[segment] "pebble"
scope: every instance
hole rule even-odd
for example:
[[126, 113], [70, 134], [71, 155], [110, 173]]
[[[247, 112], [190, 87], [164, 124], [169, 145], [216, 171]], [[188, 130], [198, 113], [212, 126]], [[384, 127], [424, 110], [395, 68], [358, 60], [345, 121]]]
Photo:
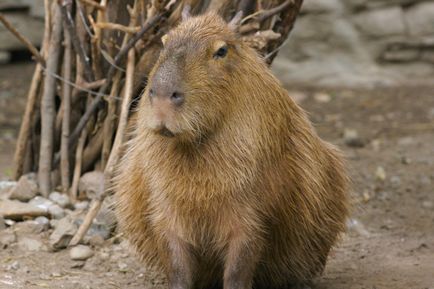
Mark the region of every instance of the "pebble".
[[21, 201], [26, 202], [30, 200], [36, 196], [38, 192], [38, 185], [36, 181], [36, 174], [32, 173], [21, 176], [17, 183], [17, 185], [13, 187], [10, 191], [10, 193], [9, 198]]
[[401, 159], [401, 163], [407, 165], [411, 163], [411, 159], [405, 156], [404, 155]]
[[6, 266], [6, 270], [9, 271], [13, 270], [15, 271], [19, 269], [20, 267], [20, 263], [18, 261], [14, 261], [14, 262]]
[[61, 218], [65, 217], [65, 211], [59, 205], [55, 204], [49, 206], [48, 211], [52, 219], [63, 219]]
[[66, 194], [62, 194], [58, 192], [53, 192], [49, 195], [49, 199], [63, 208], [65, 208], [69, 207], [71, 203], [69, 198]]
[[38, 234], [46, 230], [46, 226], [34, 220], [28, 220], [23, 222], [19, 222], [14, 226], [14, 230], [20, 235], [33, 234]]
[[319, 93], [315, 93], [314, 96], [315, 101], [319, 102], [320, 103], [327, 103], [331, 101], [331, 96], [329, 94], [322, 92], [317, 92]]
[[357, 148], [364, 147], [365, 143], [364, 140], [360, 137], [356, 129], [345, 129], [343, 134], [343, 138], [346, 145], [350, 147], [355, 147]]
[[78, 228], [77, 227], [73, 220], [70, 216], [66, 216], [58, 221], [55, 227], [55, 229], [52, 233], [49, 238], [49, 242], [53, 249], [57, 250], [60, 249], [66, 248], [72, 238], [75, 234]]
[[41, 251], [46, 249], [44, 244], [40, 241], [36, 239], [25, 237], [18, 239], [18, 244], [20, 248], [26, 251]]
[[50, 220], [48, 218], [41, 216], [42, 217], [37, 217], [34, 221], [40, 225], [41, 227], [42, 225], [43, 231], [44, 231], [48, 230], [50, 227]]
[[73, 260], [79, 261], [86, 260], [94, 255], [94, 254], [93, 250], [89, 247], [84, 245], [78, 245], [70, 249], [70, 258]]
[[79, 182], [79, 187], [78, 185], [80, 195], [87, 198], [92, 199], [101, 194], [103, 190], [104, 184], [104, 176], [103, 172], [99, 171], [93, 171], [85, 173], [80, 179]]
[[386, 178], [386, 173], [383, 167], [382, 166], [378, 166], [375, 173], [375, 176], [377, 180], [384, 181]]
[[0, 248], [6, 248], [17, 241], [17, 238], [15, 232], [7, 230], [5, 230], [0, 232]]
[[40, 196], [36, 196], [36, 197], [31, 200], [30, 200], [29, 204], [36, 206], [47, 211], [48, 212], [49, 207], [54, 204], [51, 200], [45, 198]]
[[434, 208], [434, 205], [432, 201], [426, 201], [428, 200], [422, 202], [422, 207], [426, 209], [430, 209]]
[[89, 202], [87, 201], [80, 201], [82, 202], [78, 202], [74, 204], [74, 206], [75, 210], [84, 210], [88, 208], [89, 206]]
[[370, 234], [362, 223], [356, 219], [349, 219], [347, 222], [347, 227], [349, 230], [350, 231], [354, 232], [361, 236], [366, 237], [368, 237]]
[[396, 188], [400, 186], [401, 184], [401, 180], [399, 176], [392, 176], [390, 179], [392, 186]]

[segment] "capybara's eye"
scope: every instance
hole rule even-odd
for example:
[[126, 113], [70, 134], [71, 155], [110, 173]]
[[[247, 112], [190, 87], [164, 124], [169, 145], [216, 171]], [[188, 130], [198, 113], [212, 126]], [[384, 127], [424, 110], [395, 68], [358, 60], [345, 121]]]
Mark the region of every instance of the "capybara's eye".
[[215, 58], [222, 58], [226, 56], [228, 51], [228, 47], [227, 46], [223, 46], [221, 47], [215, 52], [214, 57]]

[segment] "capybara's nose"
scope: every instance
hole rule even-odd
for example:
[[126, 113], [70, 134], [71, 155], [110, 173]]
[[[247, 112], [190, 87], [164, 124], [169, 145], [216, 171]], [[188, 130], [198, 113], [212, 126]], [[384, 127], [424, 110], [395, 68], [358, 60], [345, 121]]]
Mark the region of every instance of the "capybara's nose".
[[168, 89], [165, 87], [155, 87], [155, 86], [150, 89], [149, 94], [151, 101], [155, 98], [169, 99], [172, 104], [177, 107], [179, 107], [183, 104], [185, 100], [184, 93], [179, 90]]

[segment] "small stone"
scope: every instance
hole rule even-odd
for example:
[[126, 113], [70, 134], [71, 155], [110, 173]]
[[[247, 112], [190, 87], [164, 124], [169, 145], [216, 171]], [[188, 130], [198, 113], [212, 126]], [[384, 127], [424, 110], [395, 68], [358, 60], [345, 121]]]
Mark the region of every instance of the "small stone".
[[422, 207], [426, 209], [432, 209], [434, 206], [433, 202], [431, 201], [425, 200], [427, 201], [423, 201], [422, 203]]
[[10, 62], [12, 57], [11, 58], [11, 53], [7, 51], [0, 51], [0, 64], [6, 64]]
[[4, 230], [0, 232], [0, 248], [6, 248], [17, 241], [17, 237], [14, 231]]
[[9, 271], [13, 270], [15, 271], [19, 269], [20, 267], [20, 263], [18, 261], [14, 261], [13, 263], [6, 266], [6, 270]]
[[400, 186], [401, 184], [401, 180], [399, 176], [392, 176], [390, 179], [391, 182], [393, 187], [395, 187], [395, 188]]
[[41, 216], [42, 217], [37, 217], [34, 221], [40, 225], [41, 226], [42, 226], [43, 231], [45, 231], [49, 229], [50, 227], [50, 220], [48, 218]]
[[94, 247], [98, 247], [103, 245], [104, 243], [104, 238], [100, 235], [94, 235], [89, 238], [89, 244]]
[[48, 210], [31, 204], [32, 203], [24, 203], [19, 201], [5, 200], [0, 200], [0, 214], [5, 218], [16, 220], [21, 220], [26, 217], [34, 218], [40, 216], [48, 216]]
[[406, 156], [403, 156], [401, 159], [401, 163], [407, 165], [411, 163], [411, 159]]
[[93, 250], [89, 247], [84, 245], [78, 245], [70, 249], [70, 258], [73, 260], [77, 260], [79, 261], [86, 260], [94, 255], [94, 254]]
[[362, 197], [363, 195], [363, 200], [364, 202], [368, 202], [371, 198], [371, 196], [368, 191], [364, 191]]
[[36, 197], [31, 200], [30, 200], [29, 204], [31, 204], [47, 211], [48, 212], [49, 207], [54, 204], [52, 201], [40, 196], [36, 196]]
[[384, 181], [386, 178], [386, 173], [383, 167], [382, 166], [378, 166], [375, 173], [375, 176], [377, 180]]
[[89, 206], [89, 202], [87, 201], [80, 201], [82, 202], [78, 202], [74, 204], [74, 206], [75, 210], [84, 210], [88, 208]]
[[368, 237], [370, 234], [362, 223], [356, 219], [349, 219], [347, 222], [347, 226], [348, 230], [357, 234], [364, 237]]
[[127, 272], [128, 270], [128, 265], [125, 263], [122, 262], [118, 263], [118, 265], [119, 271], [123, 272]]
[[51, 218], [56, 219], [63, 219], [61, 218], [65, 217], [65, 212], [59, 205], [55, 204], [52, 204], [48, 209], [49, 215], [50, 213]]
[[103, 172], [99, 171], [92, 171], [87, 173], [86, 173], [80, 178], [79, 183], [79, 192], [80, 196], [85, 197], [89, 199], [92, 199], [99, 195], [103, 192], [104, 184], [104, 176]]
[[53, 192], [49, 195], [49, 199], [63, 208], [66, 208], [70, 206], [70, 201], [69, 197], [65, 194], [62, 194], [58, 192]]
[[355, 129], [345, 129], [343, 135], [344, 141], [347, 146], [351, 147], [355, 147], [359, 148], [364, 146], [365, 144], [365, 143], [360, 137]]
[[38, 185], [36, 181], [36, 175], [33, 173], [32, 173], [21, 176], [16, 186], [15, 186], [11, 189], [9, 198], [21, 201], [26, 202], [30, 200], [35, 197], [38, 192]]
[[44, 244], [41, 241], [34, 239], [26, 237], [22, 237], [24, 238], [19, 239], [18, 244], [20, 248], [26, 251], [41, 251], [46, 249]]
[[420, 3], [409, 8], [405, 14], [405, 18], [408, 28], [409, 32], [412, 36], [433, 35], [434, 31], [434, 4], [431, 0], [427, 2]]
[[331, 96], [329, 94], [321, 92], [317, 93], [315, 93], [314, 96], [315, 101], [319, 102], [320, 103], [327, 103], [331, 101]]
[[9, 219], [5, 219], [4, 221], [6, 225], [10, 227], [16, 224], [16, 221]]
[[78, 228], [70, 216], [67, 216], [62, 219], [60, 219], [55, 227], [55, 229], [51, 235], [50, 236], [49, 241], [52, 248], [56, 250], [60, 249], [65, 248], [67, 247], [70, 241], [75, 234]]
[[413, 144], [414, 142], [414, 138], [410, 137], [403, 137], [398, 140], [398, 145], [403, 146], [408, 146]]
[[[393, 7], [390, 7], [365, 11], [357, 14], [353, 18], [354, 22], [357, 28], [359, 28], [362, 32], [368, 36], [377, 37], [381, 37], [397, 35], [404, 35], [406, 31], [404, 20], [404, 15], [401, 7], [397, 6]], [[388, 25], [384, 25], [384, 23], [388, 23]]]
[[377, 139], [376, 139], [372, 141], [371, 144], [374, 151], [378, 152], [380, 150], [381, 146], [381, 141]]
[[[14, 229], [18, 234], [19, 235], [38, 234], [42, 232], [46, 229], [44, 225], [39, 223], [34, 220], [29, 220], [22, 222], [18, 222], [14, 227]], [[46, 217], [41, 217], [44, 218]]]

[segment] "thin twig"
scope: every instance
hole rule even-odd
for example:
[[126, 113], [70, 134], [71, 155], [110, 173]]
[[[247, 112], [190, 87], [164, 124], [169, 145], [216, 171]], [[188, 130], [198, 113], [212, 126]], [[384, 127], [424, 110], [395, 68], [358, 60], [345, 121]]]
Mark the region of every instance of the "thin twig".
[[79, 181], [81, 174], [82, 162], [82, 158], [84, 147], [86, 141], [87, 135], [87, 130], [83, 130], [83, 131], [79, 139], [76, 150], [75, 160], [75, 164], [70, 194], [72, 200], [76, 200], [78, 195], [78, 187]]
[[293, 0], [287, 0], [275, 8], [272, 8], [268, 10], [266, 10], [259, 14], [258, 18], [257, 18], [259, 22], [262, 22], [271, 17], [285, 10], [289, 5], [294, 4]]
[[6, 19], [2, 13], [0, 13], [0, 20], [7, 29], [20, 41], [25, 45], [28, 50], [32, 53], [35, 58], [40, 64], [45, 65], [45, 60], [34, 45], [25, 37], [15, 29], [11, 23]]
[[[68, 193], [70, 184], [69, 180], [70, 174], [69, 165], [69, 141], [70, 123], [71, 101], [71, 87], [66, 81], [63, 85], [62, 97], [63, 107], [62, 132], [61, 135], [61, 164], [60, 168], [61, 174], [61, 182], [64, 193]], [[64, 25], [65, 48], [63, 66], [63, 77], [70, 82], [72, 69], [71, 41], [69, 35], [66, 31], [66, 27]]]
[[[78, 136], [86, 124], [89, 120], [91, 115], [95, 112], [99, 104], [102, 99], [102, 94], [104, 94], [109, 87], [112, 79], [116, 70], [115, 66], [111, 66], [108, 73], [106, 78], [107, 82], [100, 88], [99, 93], [88, 108], [84, 114], [81, 118], [70, 137], [70, 145], [73, 146], [77, 140]], [[121, 62], [130, 49], [134, 46], [137, 41], [141, 39], [146, 32], [147, 32], [166, 15], [169, 11], [165, 11], [158, 14], [152, 18], [147, 21], [140, 31], [131, 38], [125, 46], [121, 49], [117, 55], [114, 60], [116, 65], [120, 65]]]
[[13, 177], [16, 181], [23, 173], [23, 168], [25, 153], [27, 145], [28, 140], [30, 137], [30, 130], [38, 93], [38, 89], [40, 85], [40, 81], [42, 77], [42, 73], [41, 64], [37, 64], [34, 72], [30, 87], [28, 94], [25, 111], [18, 137], [17, 142], [16, 148], [14, 156], [14, 168]]
[[87, 56], [86, 51], [77, 34], [75, 25], [73, 19], [71, 15], [71, 11], [72, 1], [70, 0], [63, 0], [61, 5], [60, 5], [64, 23], [65, 23], [69, 34], [70, 35], [72, 44], [75, 52], [78, 54], [79, 58], [82, 62], [86, 79], [88, 82], [94, 81], [94, 78], [91, 66], [89, 57]]
[[140, 26], [132, 27], [122, 25], [117, 23], [103, 22], [99, 22], [95, 24], [95, 26], [101, 29], [105, 29], [116, 30], [122, 31], [126, 33], [136, 33], [140, 31]]

